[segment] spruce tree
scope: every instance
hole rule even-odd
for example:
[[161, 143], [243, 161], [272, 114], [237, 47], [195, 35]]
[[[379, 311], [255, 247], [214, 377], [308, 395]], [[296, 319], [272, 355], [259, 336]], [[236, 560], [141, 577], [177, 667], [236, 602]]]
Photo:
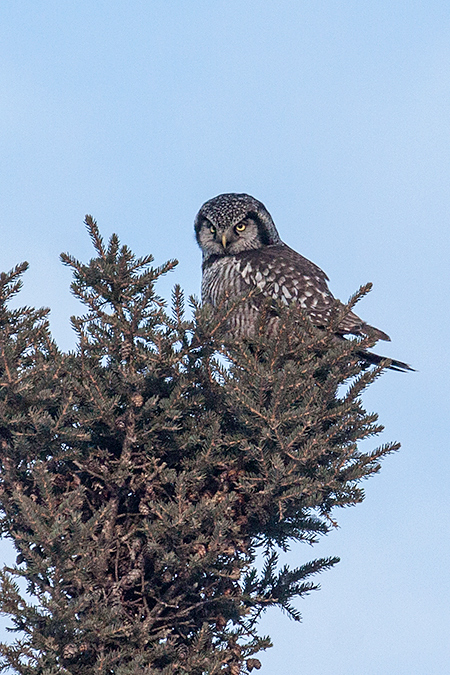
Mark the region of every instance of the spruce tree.
[[230, 306], [214, 314], [191, 299], [193, 320], [186, 319], [183, 292], [176, 286], [170, 309], [156, 293], [155, 283], [176, 265], [176, 261], [152, 268], [153, 257], [138, 258], [113, 235], [106, 246], [93, 219], [85, 219], [97, 255], [86, 265], [66, 254], [61, 259], [74, 271], [73, 292], [87, 308], [84, 316], [71, 318], [78, 342], [74, 352], [62, 353], [51, 338], [46, 309], [11, 309], [10, 300], [19, 291], [26, 262], [0, 277], [0, 437], [2, 460], [0, 480], [1, 531], [17, 548], [17, 565], [2, 569], [0, 610], [10, 617], [16, 641], [1, 645], [2, 668], [22, 675], [155, 674], [206, 675], [247, 673], [262, 666], [257, 653], [271, 646], [270, 638], [258, 635], [258, 619], [269, 607], [279, 607], [298, 621], [297, 600], [318, 586], [310, 577], [338, 562], [338, 558], [320, 558], [292, 569], [278, 561], [294, 540], [313, 543], [335, 526], [334, 510], [363, 500], [361, 481], [379, 470], [380, 459], [399, 446], [390, 443], [367, 453], [358, 450], [358, 442], [381, 431], [376, 415], [362, 409], [361, 394], [383, 368], [366, 369], [360, 350], [372, 345], [369, 340], [335, 340], [334, 329], [342, 316], [369, 288], [364, 288], [324, 331], [316, 328], [295, 308], [280, 309], [281, 329], [276, 339], [268, 339], [262, 314], [259, 333], [252, 344], [225, 342], [222, 332]]

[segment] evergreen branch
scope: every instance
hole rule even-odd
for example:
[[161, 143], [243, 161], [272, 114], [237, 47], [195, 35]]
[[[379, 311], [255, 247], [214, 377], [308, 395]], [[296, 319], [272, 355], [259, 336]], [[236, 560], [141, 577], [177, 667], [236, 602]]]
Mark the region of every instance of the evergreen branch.
[[85, 224], [87, 229], [93, 245], [99, 256], [104, 259], [106, 258], [106, 253], [103, 240], [100, 234], [99, 229], [97, 223], [89, 213], [85, 218]]

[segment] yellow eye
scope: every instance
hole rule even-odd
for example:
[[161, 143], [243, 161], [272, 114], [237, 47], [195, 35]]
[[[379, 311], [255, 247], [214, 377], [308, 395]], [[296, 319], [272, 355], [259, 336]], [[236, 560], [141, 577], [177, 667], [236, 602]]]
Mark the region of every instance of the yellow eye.
[[210, 228], [209, 227], [211, 233], [214, 234], [216, 233], [216, 229], [215, 226], [211, 225]]
[[237, 232], [243, 232], [246, 228], [246, 224], [242, 222], [235, 226], [236, 233]]

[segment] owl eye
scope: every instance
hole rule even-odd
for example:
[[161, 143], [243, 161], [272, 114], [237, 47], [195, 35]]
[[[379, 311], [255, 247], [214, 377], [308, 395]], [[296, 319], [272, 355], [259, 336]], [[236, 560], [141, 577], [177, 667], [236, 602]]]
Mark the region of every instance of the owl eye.
[[216, 232], [216, 227], [212, 225], [209, 228], [210, 232], [213, 234], [217, 233]]
[[243, 232], [246, 228], [246, 224], [243, 222], [235, 226], [235, 231], [238, 232]]

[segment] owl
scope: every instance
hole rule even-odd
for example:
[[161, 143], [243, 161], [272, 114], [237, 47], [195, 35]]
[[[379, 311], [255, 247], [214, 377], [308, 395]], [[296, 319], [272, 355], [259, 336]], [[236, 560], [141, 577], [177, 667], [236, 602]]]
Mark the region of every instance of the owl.
[[[338, 302], [328, 288], [328, 277], [319, 267], [292, 249], [281, 240], [272, 218], [263, 204], [248, 194], [227, 193], [219, 195], [203, 204], [195, 218], [195, 235], [203, 254], [202, 301], [216, 308], [228, 299], [249, 294], [248, 300], [239, 303], [230, 315], [227, 325], [228, 333], [236, 339], [252, 339], [262, 307], [267, 305], [267, 298], [272, 298], [286, 305], [297, 304], [316, 327], [325, 327]], [[350, 310], [339, 324], [338, 335], [371, 336], [378, 340], [391, 340], [386, 333], [366, 323]], [[384, 357], [364, 351], [364, 359], [369, 363], [379, 363]], [[390, 368], [396, 370], [413, 370], [409, 365], [392, 359]], [[276, 331], [277, 320], [275, 316], [269, 322], [269, 333]]]

